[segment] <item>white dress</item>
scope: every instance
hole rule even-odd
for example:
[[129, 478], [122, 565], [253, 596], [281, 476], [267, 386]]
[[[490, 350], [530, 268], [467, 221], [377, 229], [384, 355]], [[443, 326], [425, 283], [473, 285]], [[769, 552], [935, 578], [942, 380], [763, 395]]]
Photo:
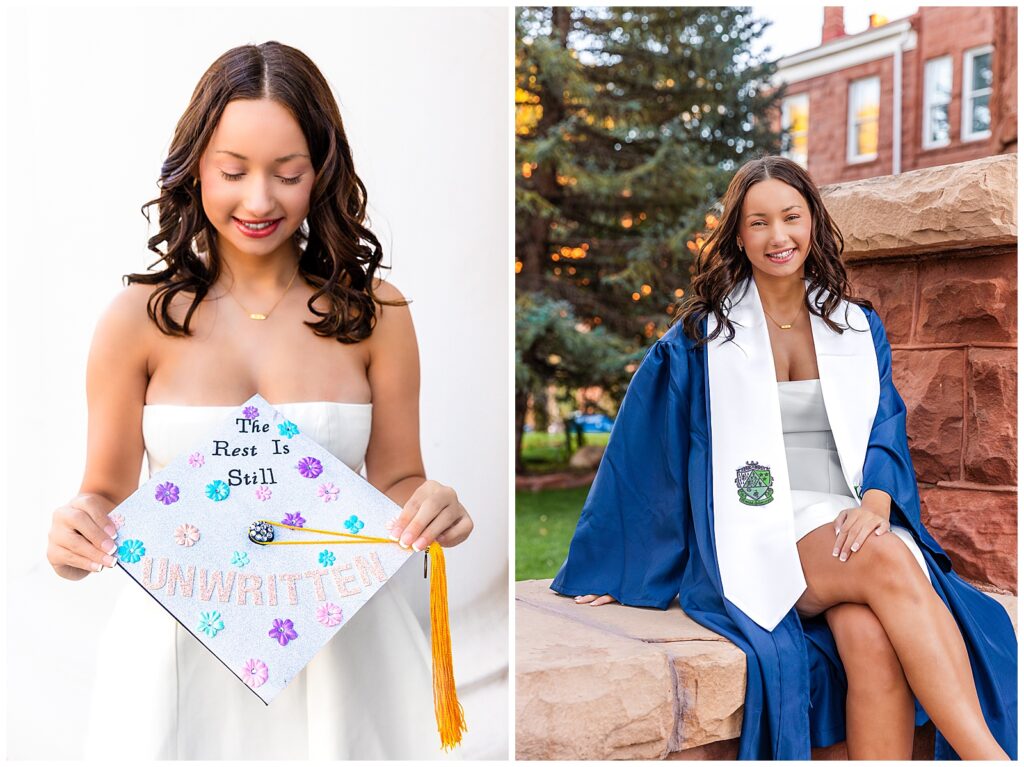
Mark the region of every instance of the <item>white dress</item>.
[[[127, 577], [100, 643], [97, 676], [86, 747], [86, 757], [108, 759], [113, 755], [141, 759], [443, 759], [434, 716], [429, 638], [410, 605], [417, 599], [426, 604], [428, 587], [417, 567], [409, 565], [390, 579], [269, 706], [264, 704], [148, 595]], [[305, 402], [274, 405], [307, 434], [356, 471], [361, 468], [369, 439], [372, 405], [325, 402]], [[215, 406], [146, 405], [143, 416], [143, 434], [151, 476], [214, 430], [231, 408]]]
[[[794, 509], [795, 537], [797, 541], [819, 526], [833, 522], [842, 510], [857, 505], [845, 481], [836, 445], [830, 426], [821, 389], [820, 379], [777, 382], [786, 455]], [[929, 580], [928, 570], [924, 557], [909, 531], [893, 523], [890, 531], [906, 544]]]

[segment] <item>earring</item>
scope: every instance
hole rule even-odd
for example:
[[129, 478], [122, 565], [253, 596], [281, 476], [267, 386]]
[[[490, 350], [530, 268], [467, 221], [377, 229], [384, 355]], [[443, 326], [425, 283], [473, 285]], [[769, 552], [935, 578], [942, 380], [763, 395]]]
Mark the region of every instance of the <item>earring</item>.
[[199, 180], [198, 178], [194, 178], [193, 180], [192, 187], [195, 188], [197, 187]]

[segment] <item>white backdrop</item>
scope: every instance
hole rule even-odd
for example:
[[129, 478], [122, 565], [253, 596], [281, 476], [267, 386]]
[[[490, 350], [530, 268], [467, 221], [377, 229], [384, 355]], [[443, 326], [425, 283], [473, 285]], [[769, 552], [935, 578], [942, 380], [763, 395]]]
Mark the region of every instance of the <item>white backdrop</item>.
[[[477, 523], [469, 542], [448, 552], [456, 676], [470, 729], [460, 753], [465, 758], [507, 758], [509, 341], [509, 13], [507, 9], [280, 8], [11, 10], [7, 18], [7, 155], [4, 262], [9, 331], [6, 430], [9, 439], [7, 497], [7, 758], [55, 759], [80, 757], [91, 687], [97, 674], [118, 674], [118, 669], [95, 669], [96, 635], [107, 620], [118, 588], [134, 586], [115, 569], [73, 583], [57, 577], [44, 558], [51, 511], [77, 492], [84, 466], [86, 430], [84, 366], [96, 318], [121, 287], [121, 274], [145, 270], [152, 259], [140, 206], [157, 194], [156, 180], [175, 125], [203, 71], [223, 52], [239, 44], [277, 40], [305, 51], [327, 77], [339, 101], [359, 174], [367, 186], [373, 228], [383, 242], [392, 281], [412, 300], [422, 364], [421, 421], [423, 450], [428, 476], [454, 486]], [[131, 722], [110, 722], [110, 753], [116, 756], [117, 732]]]

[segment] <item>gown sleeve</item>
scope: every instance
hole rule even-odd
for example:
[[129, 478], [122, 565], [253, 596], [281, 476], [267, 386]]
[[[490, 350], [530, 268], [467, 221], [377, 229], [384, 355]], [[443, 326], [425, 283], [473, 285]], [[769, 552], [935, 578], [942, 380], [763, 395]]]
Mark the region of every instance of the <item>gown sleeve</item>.
[[892, 361], [891, 348], [882, 322], [875, 311], [865, 310], [875, 346], [880, 382], [878, 410], [870, 432], [862, 473], [861, 494], [872, 488], [885, 491], [892, 499], [892, 520], [917, 532], [922, 542], [937, 555], [944, 571], [949, 571], [951, 564], [947, 554], [923, 527], [920, 516], [920, 502], [916, 476], [911, 459], [906, 428], [907, 409], [892, 380]]
[[570, 545], [568, 557], [550, 587], [556, 592], [571, 596], [587, 594], [610, 595], [624, 605], [666, 608], [678, 593], [688, 554], [689, 501], [687, 490], [689, 419], [687, 403], [689, 350], [679, 322], [650, 348], [628, 387]]

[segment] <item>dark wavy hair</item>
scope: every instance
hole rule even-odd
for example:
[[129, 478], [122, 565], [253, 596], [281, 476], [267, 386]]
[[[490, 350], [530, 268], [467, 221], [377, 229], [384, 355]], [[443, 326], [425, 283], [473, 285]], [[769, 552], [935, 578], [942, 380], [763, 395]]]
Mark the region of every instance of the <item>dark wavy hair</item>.
[[[804, 276], [810, 282], [804, 302], [809, 310], [821, 317], [832, 330], [842, 333], [844, 329], [829, 318], [842, 299], [872, 309], [868, 300], [851, 296], [847, 272], [841, 260], [844, 244], [842, 233], [828, 212], [814, 183], [806, 171], [796, 162], [781, 156], [765, 155], [744, 164], [733, 177], [722, 200], [719, 221], [699, 250], [690, 295], [680, 303], [671, 324], [682, 319], [685, 334], [696, 341], [696, 347], [709, 343], [726, 329], [728, 342], [735, 336], [735, 329], [724, 313], [723, 304], [736, 285], [752, 275], [752, 265], [737, 243], [743, 201], [750, 187], [763, 180], [776, 179], [788, 184], [802, 194], [810, 207], [811, 225], [811, 243], [804, 266]], [[709, 337], [701, 337], [700, 322], [713, 312], [719, 325]], [[810, 299], [820, 288], [825, 291], [825, 299], [817, 306]]]
[[[127, 284], [138, 283], [158, 286], [148, 300], [148, 315], [165, 335], [189, 336], [191, 318], [222, 270], [215, 230], [202, 209], [198, 163], [228, 103], [239, 99], [271, 99], [286, 108], [296, 119], [308, 144], [315, 175], [307, 219], [292, 237], [300, 250], [299, 271], [306, 283], [317, 289], [307, 303], [310, 311], [321, 320], [305, 322], [317, 336], [332, 337], [343, 343], [356, 343], [369, 337], [376, 322], [376, 304], [399, 305], [407, 302], [382, 300], [373, 293], [373, 282], [384, 255], [379, 241], [366, 225], [367, 190], [356, 174], [338, 106], [327, 81], [313, 62], [301, 51], [275, 41], [236, 47], [221, 55], [202, 76], [176, 128], [158, 183], [161, 195], [142, 206], [143, 215], [150, 221], [148, 208], [157, 204], [160, 230], [148, 240], [148, 248], [160, 256], [148, 269], [164, 264], [162, 271], [124, 275]], [[168, 311], [175, 296], [182, 292], [194, 296], [181, 324]], [[328, 300], [327, 311], [320, 311], [313, 303], [322, 296]], [[208, 264], [198, 255], [208, 253]]]

